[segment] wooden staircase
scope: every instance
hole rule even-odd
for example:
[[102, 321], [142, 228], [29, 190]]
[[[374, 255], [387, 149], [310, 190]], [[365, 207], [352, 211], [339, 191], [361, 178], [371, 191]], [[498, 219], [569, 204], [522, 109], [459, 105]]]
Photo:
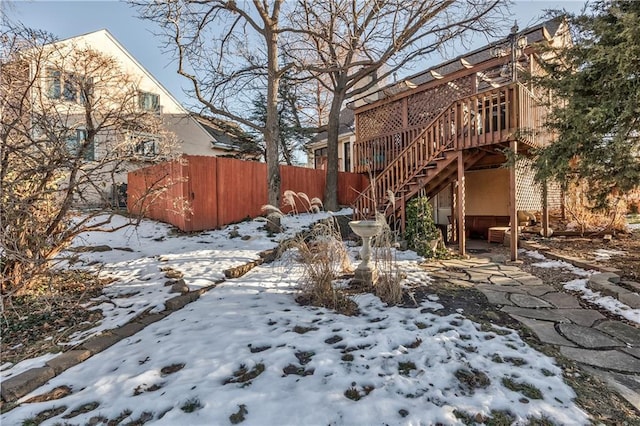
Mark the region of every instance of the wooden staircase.
[[420, 192], [433, 196], [457, 178], [458, 158], [462, 159], [464, 169], [471, 167], [488, 154], [487, 146], [505, 143], [516, 139], [531, 145], [538, 145], [544, 142], [544, 135], [536, 131], [542, 128], [543, 121], [542, 110], [529, 91], [520, 82], [458, 99], [446, 108], [402, 151], [381, 171], [371, 177], [371, 184], [354, 202], [354, 219], [374, 218], [376, 212], [384, 213], [385, 217], [395, 216], [398, 211], [403, 212], [407, 201]]

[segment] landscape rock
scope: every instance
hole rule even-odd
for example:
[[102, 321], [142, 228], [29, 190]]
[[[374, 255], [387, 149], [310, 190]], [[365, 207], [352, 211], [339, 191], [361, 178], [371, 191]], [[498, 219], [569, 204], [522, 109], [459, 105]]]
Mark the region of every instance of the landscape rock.
[[53, 368], [46, 366], [45, 367], [33, 368], [15, 376], [10, 377], [2, 381], [0, 388], [0, 393], [4, 402], [11, 402], [15, 401], [43, 385], [49, 380], [55, 376], [55, 372]]
[[527, 285], [526, 288], [526, 292], [531, 295], [533, 296], [540, 297], [548, 293], [554, 292], [555, 290], [554, 288], [548, 285], [542, 284], [544, 285]]
[[152, 313], [154, 314], [150, 314], [142, 316], [136, 319], [136, 323], [137, 322], [146, 326], [150, 324], [154, 323], [163, 319], [166, 317], [166, 313]]
[[497, 305], [514, 305], [507, 297], [508, 293], [496, 291], [488, 290], [480, 290], [485, 296], [488, 300], [490, 304]]
[[570, 294], [559, 292], [551, 292], [553, 293], [548, 293], [541, 296], [540, 297], [554, 306], [558, 308], [580, 308], [581, 306], [577, 298]]
[[541, 342], [555, 345], [575, 347], [576, 345], [559, 334], [556, 330], [553, 322], [539, 320], [527, 318], [516, 315], [510, 315], [515, 319], [526, 326], [528, 328], [536, 335]]
[[595, 310], [587, 309], [562, 309], [557, 311], [564, 317], [574, 323], [580, 325], [587, 327], [591, 327], [595, 322], [605, 319], [605, 317], [599, 312]]
[[80, 345], [94, 354], [98, 353], [111, 346], [118, 342], [122, 337], [109, 333], [103, 333], [103, 334], [93, 337], [84, 342]]
[[544, 300], [537, 297], [524, 294], [510, 294], [510, 300], [516, 305], [523, 308], [551, 308], [554, 306]]
[[198, 292], [191, 292], [186, 294], [179, 296], [174, 297], [165, 301], [165, 305], [166, 309], [170, 311], [174, 311], [180, 309], [186, 305], [198, 299], [200, 295]]
[[597, 325], [595, 328], [615, 337], [620, 340], [629, 345], [640, 348], [640, 329], [628, 325], [618, 321], [606, 321]]
[[172, 269], [167, 269], [169, 270], [165, 271], [165, 277], [171, 279], [179, 279], [183, 277], [183, 273], [179, 271]]
[[189, 292], [189, 288], [186, 284], [183, 279], [181, 279], [172, 285], [171, 288], [170, 293], [180, 293], [184, 294]]
[[635, 358], [625, 353], [615, 350], [597, 350], [566, 347], [561, 347], [560, 352], [563, 356], [581, 363], [601, 368], [610, 369], [617, 371], [640, 374], [640, 359]]
[[640, 296], [638, 293], [624, 290], [620, 292], [617, 295], [620, 302], [634, 309], [640, 309]]
[[513, 306], [504, 306], [501, 310], [506, 313], [512, 316], [517, 315], [528, 318], [537, 319], [548, 321], [561, 322], [570, 322], [559, 310], [555, 309], [535, 309], [525, 308]]
[[129, 337], [142, 330], [146, 326], [138, 322], [131, 322], [110, 331], [122, 338]]
[[573, 324], [559, 324], [558, 327], [559, 331], [568, 339], [582, 347], [591, 349], [621, 347], [625, 344], [611, 337], [605, 333], [596, 329]]
[[46, 365], [52, 368], [56, 375], [74, 366], [87, 359], [91, 356], [91, 352], [88, 350], [83, 350], [72, 350], [61, 354], [51, 360], [47, 361]]

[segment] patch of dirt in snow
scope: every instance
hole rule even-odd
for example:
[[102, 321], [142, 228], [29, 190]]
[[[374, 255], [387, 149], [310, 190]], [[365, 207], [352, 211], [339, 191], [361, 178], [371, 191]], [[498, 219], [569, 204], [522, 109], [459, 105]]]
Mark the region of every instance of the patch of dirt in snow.
[[554, 237], [539, 242], [564, 255], [583, 259], [601, 266], [616, 268], [622, 271], [622, 279], [640, 282], [640, 229], [627, 234], [617, 234], [610, 240], [604, 239], [601, 235], [589, 237]]

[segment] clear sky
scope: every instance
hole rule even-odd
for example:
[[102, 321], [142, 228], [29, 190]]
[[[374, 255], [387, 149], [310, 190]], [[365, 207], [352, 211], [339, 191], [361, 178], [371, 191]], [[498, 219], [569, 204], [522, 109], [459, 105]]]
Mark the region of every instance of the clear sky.
[[[133, 56], [145, 67], [181, 102], [187, 104], [187, 97], [183, 94], [182, 87], [187, 87], [184, 78], [176, 74], [176, 66], [170, 54], [164, 52], [160, 40], [153, 35], [155, 28], [153, 24], [137, 18], [135, 10], [125, 3], [117, 1], [104, 1], [0, 0], [0, 11], [12, 20], [21, 22], [28, 27], [45, 30], [62, 39], [107, 28]], [[584, 1], [568, 0], [547, 1], [519, 0], [511, 8], [513, 16], [506, 26], [505, 36], [516, 18], [521, 29], [539, 21], [546, 9], [565, 9], [571, 12], [579, 12], [584, 5]], [[473, 48], [486, 44], [484, 40]]]

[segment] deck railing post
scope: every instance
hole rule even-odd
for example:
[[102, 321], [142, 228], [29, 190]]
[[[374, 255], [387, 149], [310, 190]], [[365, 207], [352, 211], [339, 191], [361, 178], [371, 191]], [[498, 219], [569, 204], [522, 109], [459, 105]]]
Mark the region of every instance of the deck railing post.
[[462, 257], [466, 254], [465, 217], [465, 190], [464, 171], [463, 150], [458, 151], [457, 166], [457, 210], [459, 253]]
[[[509, 199], [510, 201], [509, 205], [510, 217], [510, 252], [512, 261], [516, 261], [518, 257], [517, 255], [518, 245], [518, 230], [517, 207], [517, 192], [516, 169], [516, 163], [510, 165], [509, 170], [509, 183], [510, 195]], [[514, 157], [517, 155], [517, 141], [510, 141], [510, 148]]]

